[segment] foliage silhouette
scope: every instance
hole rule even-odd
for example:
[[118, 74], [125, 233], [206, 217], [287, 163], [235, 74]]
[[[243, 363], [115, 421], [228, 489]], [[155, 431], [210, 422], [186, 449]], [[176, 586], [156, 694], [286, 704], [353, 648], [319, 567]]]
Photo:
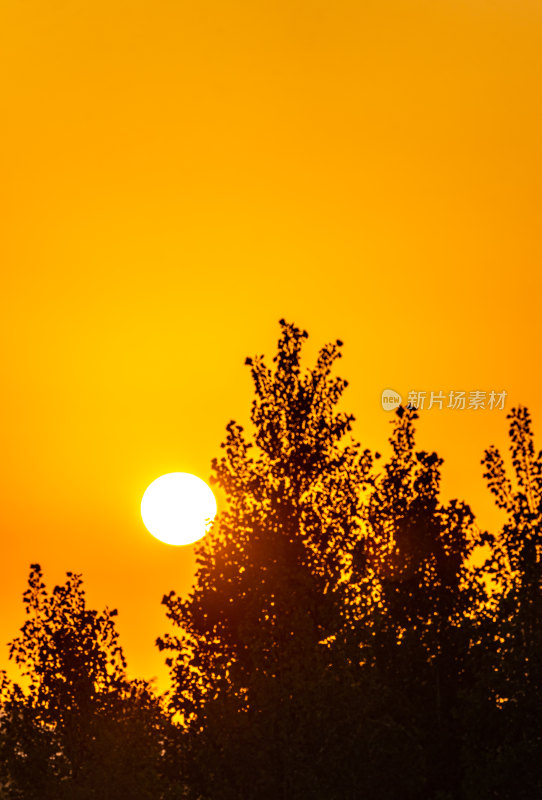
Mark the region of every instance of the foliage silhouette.
[[485, 623], [485, 637], [480, 648], [477, 692], [487, 721], [486, 729], [481, 732], [476, 719], [465, 731], [469, 741], [468, 775], [472, 786], [472, 796], [526, 799], [542, 795], [542, 734], [540, 723], [542, 716], [542, 633], [540, 627], [542, 616], [542, 530], [542, 451], [536, 455], [530, 415], [527, 409], [520, 406], [508, 414], [510, 447], [514, 478], [510, 479], [502, 456], [497, 448], [491, 446], [486, 452], [483, 461], [487, 483], [505, 517], [501, 530], [490, 538], [492, 549], [484, 568], [491, 581], [493, 591]]
[[462, 690], [469, 685], [473, 667], [470, 643], [474, 637], [473, 615], [485, 598], [484, 584], [469, 563], [474, 549], [485, 541], [474, 526], [474, 518], [469, 506], [454, 500], [445, 505], [439, 501], [441, 460], [435, 453], [415, 452], [414, 422], [417, 418], [416, 410], [399, 408], [390, 442], [393, 451], [390, 460], [377, 480], [366, 509], [370, 535], [366, 541], [367, 558], [373, 566], [379, 586], [377, 612], [373, 628], [376, 668], [385, 674], [385, 681], [410, 700], [411, 724], [417, 732], [426, 763], [425, 796], [457, 796], [459, 791], [461, 748], [460, 719], [462, 711]]
[[[199, 549], [195, 587], [185, 600], [170, 592], [163, 600], [179, 634], [158, 640], [171, 668], [173, 708], [182, 714], [185, 733], [184, 762], [191, 798], [258, 798], [410, 798], [435, 800], [503, 796], [518, 778], [506, 762], [527, 768], [522, 797], [532, 796], [541, 772], [533, 766], [540, 742], [527, 705], [538, 710], [540, 645], [536, 625], [540, 573], [533, 566], [538, 551], [540, 461], [535, 461], [526, 413], [514, 412], [511, 434], [519, 489], [514, 493], [506, 481], [498, 454], [491, 449], [486, 466], [491, 489], [506, 500], [510, 521], [498, 537], [479, 530], [467, 504], [439, 500], [441, 460], [436, 454], [415, 451], [415, 409], [398, 409], [391, 438], [392, 458], [378, 473], [372, 455], [350, 439], [352, 417], [336, 410], [346, 383], [331, 374], [341, 343], [323, 348], [313, 369], [302, 372], [299, 359], [305, 333], [284, 321], [273, 371], [260, 358], [249, 360], [255, 388], [251, 438], [235, 423], [228, 425], [224, 457], [214, 462], [214, 478], [226, 493], [229, 505]], [[522, 745], [513, 738], [529, 712], [533, 723]], [[473, 557], [482, 544], [491, 554], [481, 567]], [[527, 661], [532, 679], [522, 683]], [[499, 663], [507, 678], [497, 678]], [[490, 759], [499, 767], [491, 776]]]
[[[354, 419], [335, 408], [347, 383], [332, 376], [332, 366], [340, 354], [340, 341], [321, 350], [314, 368], [302, 373], [299, 356], [306, 333], [284, 322], [273, 372], [261, 358], [250, 360], [256, 396], [252, 407], [253, 443], [234, 422], [228, 426], [223, 459], [214, 462], [215, 479], [228, 495], [229, 505], [200, 547], [195, 587], [185, 601], [171, 593], [164, 598], [169, 618], [179, 627], [179, 636], [159, 639], [160, 646], [170, 652], [174, 708], [183, 714], [199, 764], [195, 763], [195, 795], [213, 796], [228, 782], [232, 797], [304, 797], [312, 797], [413, 796], [425, 784], [421, 738], [413, 735], [411, 704], [406, 689], [382, 664], [386, 652], [394, 661], [398, 628], [412, 622], [412, 602], [422, 606], [422, 624], [434, 618], [433, 597], [426, 598], [427, 580], [420, 577], [417, 595], [411, 587], [393, 600], [391, 582], [383, 579], [386, 530], [397, 514], [400, 499], [406, 502], [402, 521], [432, 538], [432, 554], [422, 555], [414, 572], [441, 569], [438, 601], [450, 620], [456, 609], [448, 607], [467, 549], [465, 530], [473, 520], [469, 510], [457, 504], [445, 509], [436, 506], [436, 458], [419, 453], [417, 473], [405, 437], [412, 437], [411, 414], [395, 429], [395, 459], [387, 470], [387, 481], [375, 485], [371, 454], [346, 437]], [[390, 646], [381, 646], [385, 630], [378, 622], [384, 610], [394, 615]], [[405, 558], [406, 529], [388, 556]], [[423, 647], [417, 657], [426, 665], [430, 655]], [[367, 513], [367, 495], [373, 498]]]
[[27, 620], [9, 650], [28, 682], [25, 690], [0, 676], [0, 796], [13, 800], [116, 800], [120, 798], [171, 800], [527, 800], [542, 795], [542, 669], [541, 596], [542, 453], [536, 454], [529, 412], [520, 406], [509, 413], [512, 479], [497, 448], [489, 447], [483, 460], [485, 478], [504, 516], [503, 526], [495, 533], [480, 531], [466, 503], [440, 500], [441, 458], [415, 448], [416, 409], [399, 407], [393, 421], [390, 459], [384, 464], [352, 438], [353, 417], [339, 409], [346, 382], [333, 374], [343, 344], [338, 341], [321, 349], [312, 369], [301, 369], [301, 352], [307, 333], [282, 320], [278, 351], [270, 369], [262, 357], [247, 360], [255, 387], [250, 433], [230, 421], [221, 458], [213, 460], [213, 479], [224, 491], [229, 503], [198, 547], [194, 587], [185, 599], [171, 592], [162, 599], [176, 632], [157, 640], [170, 668], [169, 714], [146, 682], [129, 680], [114, 621], [116, 611], [88, 609], [80, 576], [68, 572], [65, 584], [47, 592], [40, 567], [33, 564], [24, 598]]
[[149, 685], [141, 681], [129, 681], [126, 676], [125, 661], [114, 624], [115, 611], [98, 612], [87, 607], [81, 577], [69, 572], [65, 584], [47, 592], [40, 566], [33, 564], [24, 600], [27, 618], [19, 635], [10, 645], [10, 655], [20, 667], [28, 685], [27, 691], [3, 679], [3, 704], [1, 749], [5, 797], [69, 800], [88, 798], [157, 798], [161, 780], [161, 753], [168, 728], [165, 716]]
[[172, 593], [163, 599], [169, 615], [183, 630], [183, 640], [161, 639], [161, 646], [182, 653], [198, 645], [194, 672], [183, 657], [174, 664], [173, 677], [179, 690], [174, 700], [186, 719], [220, 687], [237, 688], [240, 708], [244, 705], [244, 682], [255, 670], [274, 675], [290, 646], [291, 634], [303, 635], [304, 643], [312, 648], [333, 634], [341, 623], [340, 611], [346, 572], [354, 567], [352, 555], [358, 536], [360, 503], [359, 486], [368, 479], [371, 457], [353, 442], [343, 447], [339, 441], [350, 431], [352, 417], [333, 411], [346, 383], [330, 376], [333, 363], [339, 356], [340, 343], [323, 349], [314, 369], [302, 376], [298, 359], [305, 333], [284, 323], [274, 374], [265, 365], [262, 359], [249, 360], [256, 392], [251, 415], [255, 430], [254, 443], [247, 441], [242, 428], [232, 422], [228, 424], [224, 458], [213, 461], [216, 482], [226, 491], [231, 504], [199, 548], [197, 580], [189, 599], [183, 602]]

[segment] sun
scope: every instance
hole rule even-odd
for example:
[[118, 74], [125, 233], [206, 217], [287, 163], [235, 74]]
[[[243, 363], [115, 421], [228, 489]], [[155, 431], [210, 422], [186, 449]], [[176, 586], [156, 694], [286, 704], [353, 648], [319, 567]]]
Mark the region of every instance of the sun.
[[156, 538], [169, 545], [184, 545], [193, 543], [203, 537], [208, 530], [217, 512], [217, 504], [212, 491], [205, 482], [193, 474], [181, 472], [176, 472], [163, 475], [152, 482], [145, 491], [141, 503], [141, 515], [146, 528]]

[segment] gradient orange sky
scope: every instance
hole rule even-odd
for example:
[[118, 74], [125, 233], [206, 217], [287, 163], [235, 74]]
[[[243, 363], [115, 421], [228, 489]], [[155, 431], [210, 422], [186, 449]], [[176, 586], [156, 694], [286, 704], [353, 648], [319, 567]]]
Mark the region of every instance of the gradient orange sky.
[[[313, 0], [248, 1], [116, 0], [2, 0], [0, 7], [2, 350], [2, 473], [0, 482], [2, 525], [0, 646], [12, 638], [23, 621], [22, 597], [30, 562], [40, 562], [51, 588], [67, 570], [82, 571], [91, 605], [119, 607], [118, 625], [132, 675], [164, 678], [165, 670], [153, 640], [167, 629], [160, 597], [171, 589], [188, 592], [194, 571], [193, 548], [163, 545], [145, 531], [139, 515], [140, 497], [153, 478], [170, 471], [190, 471], [206, 479], [230, 418], [247, 421], [253, 391], [244, 356], [274, 352], [281, 316], [309, 330], [308, 357], [330, 339], [343, 338], [346, 352], [338, 371], [351, 382], [343, 405], [357, 416], [355, 434], [367, 446], [382, 450], [389, 433], [388, 416], [380, 406], [381, 390], [507, 390], [507, 409], [520, 402], [530, 406], [541, 444], [540, 348], [542, 121], [542, 6], [538, 0]], [[420, 421], [418, 442], [444, 456], [444, 495], [468, 499], [483, 527], [498, 522], [478, 464], [488, 444], [507, 445], [505, 411], [430, 411]]]

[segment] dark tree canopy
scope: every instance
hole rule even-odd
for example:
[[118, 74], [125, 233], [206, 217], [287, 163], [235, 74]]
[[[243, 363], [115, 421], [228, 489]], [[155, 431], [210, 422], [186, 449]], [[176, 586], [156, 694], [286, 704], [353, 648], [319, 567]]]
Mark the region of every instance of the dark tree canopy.
[[154, 798], [161, 781], [161, 752], [168, 727], [161, 707], [150, 686], [144, 682], [127, 680], [125, 661], [114, 622], [117, 611], [105, 609], [102, 613], [87, 607], [81, 576], [69, 572], [65, 583], [48, 592], [39, 565], [33, 564], [30, 571], [28, 588], [24, 594], [26, 619], [19, 636], [10, 644], [10, 655], [21, 669], [27, 685], [24, 689], [3, 679], [3, 716], [1, 722], [1, 745], [6, 797], [42, 800], [83, 800], [87, 798]]
[[399, 407], [392, 421], [391, 455], [385, 463], [353, 439], [353, 417], [341, 409], [346, 382], [334, 374], [343, 344], [339, 340], [321, 349], [311, 369], [301, 365], [305, 331], [282, 321], [277, 353], [270, 366], [263, 357], [247, 359], [255, 389], [249, 431], [230, 421], [220, 457], [213, 461], [213, 479], [228, 499], [209, 534], [196, 546], [197, 568], [193, 587], [185, 598], [171, 592], [162, 598], [175, 632], [158, 640], [170, 666], [171, 686], [166, 698], [157, 698], [148, 682], [129, 680], [115, 625], [115, 611], [88, 608], [80, 576], [68, 572], [65, 584], [48, 592], [39, 565], [32, 565], [25, 598], [26, 620], [9, 653], [26, 676], [24, 689], [1, 677], [0, 746], [0, 797], [12, 800], [383, 800], [530, 800], [542, 796], [542, 671], [541, 596], [542, 452], [536, 453], [529, 412], [520, 406], [509, 413], [511, 473], [497, 448], [489, 447], [482, 462], [488, 486], [504, 516], [500, 531], [480, 531], [467, 503], [440, 498], [442, 458], [416, 448], [416, 409]]
[[[256, 672], [275, 675], [291, 648], [314, 648], [336, 633], [341, 624], [341, 609], [345, 599], [345, 587], [355, 568], [354, 552], [361, 533], [361, 487], [367, 482], [372, 458], [353, 441], [343, 441], [351, 429], [352, 417], [335, 409], [347, 382], [332, 376], [332, 366], [340, 354], [340, 341], [321, 350], [315, 368], [302, 373], [299, 356], [306, 333], [284, 322], [274, 370], [269, 369], [262, 358], [249, 360], [256, 393], [251, 416], [255, 434], [249, 439], [235, 422], [228, 424], [223, 458], [213, 461], [214, 479], [227, 494], [229, 504], [199, 549], [196, 583], [187, 601], [170, 594], [164, 598], [169, 616], [183, 630], [183, 639], [161, 639], [162, 646], [179, 654], [173, 674], [177, 690], [174, 700], [187, 717], [209, 697], [226, 685], [238, 693], [240, 702]], [[194, 652], [196, 660], [184, 659], [185, 652]]]
[[521, 406], [509, 412], [509, 436], [513, 478], [509, 477], [504, 460], [497, 448], [489, 447], [482, 462], [488, 485], [505, 517], [502, 529], [490, 538], [492, 549], [484, 568], [493, 589], [479, 661], [479, 690], [491, 709], [490, 719], [492, 738], [482, 750], [475, 738], [477, 727], [472, 725], [474, 761], [471, 767], [475, 782], [480, 780], [480, 775], [493, 792], [499, 792], [501, 797], [525, 800], [542, 795], [542, 664], [542, 451], [536, 453], [530, 415], [527, 409]]
[[[473, 587], [468, 588], [466, 562], [475, 544], [469, 507], [456, 502], [443, 506], [438, 499], [441, 462], [435, 454], [414, 453], [414, 412], [400, 410], [392, 438], [393, 457], [379, 478], [374, 473], [372, 456], [350, 437], [353, 417], [337, 409], [347, 383], [332, 374], [342, 343], [322, 348], [313, 369], [302, 370], [300, 359], [305, 332], [284, 322], [273, 370], [261, 358], [249, 359], [255, 391], [251, 417], [252, 437], [233, 422], [228, 425], [224, 456], [213, 463], [216, 482], [225, 490], [229, 505], [199, 549], [195, 587], [184, 601], [171, 593], [163, 599], [180, 635], [160, 640], [160, 645], [171, 652], [174, 707], [182, 713], [206, 759], [214, 752], [217, 778], [200, 784], [210, 797], [220, 784], [230, 779], [232, 796], [300, 797], [316, 774], [311, 797], [412, 796], [427, 782], [421, 762], [424, 747], [430, 749], [430, 762], [442, 761], [454, 738], [451, 722], [462, 664], [456, 641], [450, 648], [445, 641], [452, 628], [456, 634], [472, 600]], [[256, 787], [240, 751], [224, 743], [224, 731], [235, 731], [234, 740], [261, 762], [263, 741], [274, 731], [270, 749], [263, 748], [277, 781]], [[428, 705], [432, 723], [422, 735], [413, 729], [421, 723], [414, 713], [412, 690], [420, 676], [424, 684], [416, 703]]]

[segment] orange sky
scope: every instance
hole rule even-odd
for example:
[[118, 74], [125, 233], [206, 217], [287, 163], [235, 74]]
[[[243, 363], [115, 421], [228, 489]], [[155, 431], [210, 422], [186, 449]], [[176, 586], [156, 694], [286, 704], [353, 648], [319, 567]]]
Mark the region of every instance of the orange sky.
[[[51, 586], [68, 570], [82, 571], [91, 604], [119, 607], [118, 625], [133, 675], [166, 675], [153, 639], [166, 629], [160, 598], [172, 588], [186, 593], [194, 571], [193, 549], [163, 545], [144, 531], [138, 505], [148, 483], [168, 471], [191, 471], [206, 479], [229, 419], [246, 420], [253, 394], [244, 356], [274, 351], [280, 316], [309, 329], [308, 353], [337, 336], [346, 342], [340, 373], [350, 381], [344, 405], [357, 416], [356, 435], [369, 447], [382, 449], [390, 429], [379, 395], [388, 386], [398, 390], [507, 390], [507, 406], [521, 402], [530, 406], [542, 442], [540, 383], [542, 4], [537, 0], [277, 0], [271, 1], [149, 0], [2, 0], [0, 7], [2, 350], [2, 535], [0, 644], [12, 638], [23, 621], [22, 596], [30, 562], [40, 562]], [[419, 423], [419, 444], [445, 457], [444, 495], [467, 498], [484, 526], [497, 520], [478, 465], [485, 446], [505, 443], [505, 412], [429, 411]]]

